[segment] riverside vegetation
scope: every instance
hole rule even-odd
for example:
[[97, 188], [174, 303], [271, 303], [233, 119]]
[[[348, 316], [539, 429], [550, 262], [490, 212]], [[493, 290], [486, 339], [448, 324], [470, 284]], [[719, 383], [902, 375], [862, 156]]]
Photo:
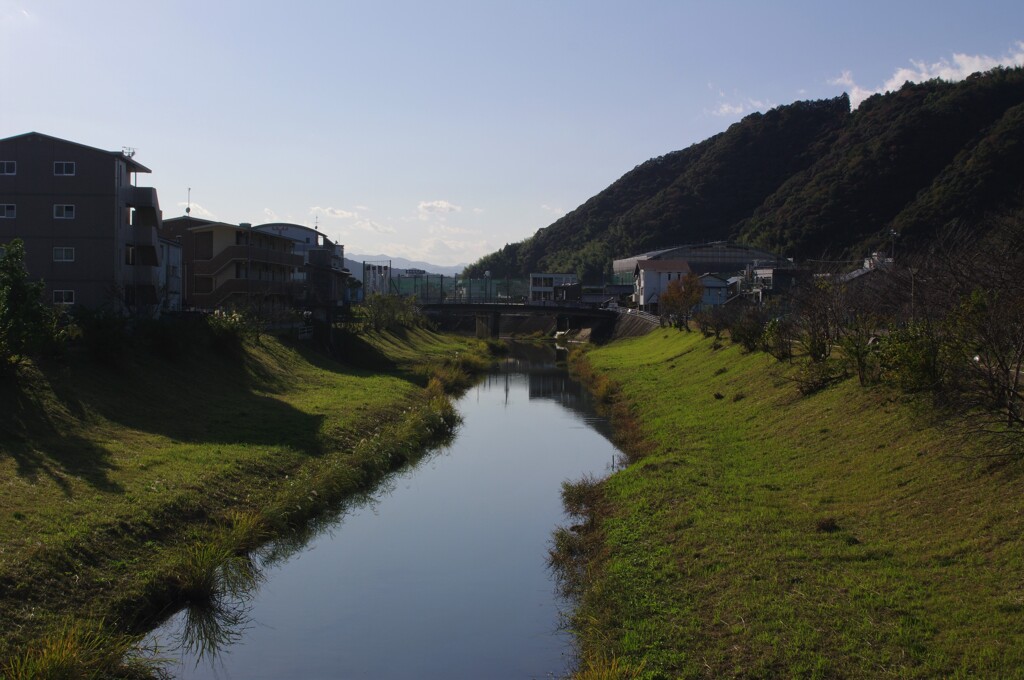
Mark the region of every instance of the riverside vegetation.
[[566, 507], [580, 522], [556, 532], [551, 559], [576, 606], [568, 621], [581, 645], [577, 678], [773, 677], [1009, 677], [1024, 674], [1024, 585], [1024, 517], [1020, 511], [1021, 466], [1017, 456], [989, 457], [989, 442], [960, 418], [937, 409], [930, 397], [881, 383], [867, 388], [851, 376], [805, 394], [796, 378], [807, 357], [785, 362], [705, 334], [662, 329], [642, 338], [622, 341], [573, 356], [575, 368], [615, 417], [621, 445], [634, 463], [604, 480], [586, 479], [563, 486]]
[[438, 335], [421, 327], [387, 324], [346, 335], [338, 354], [343, 361], [273, 336], [247, 334], [243, 317], [223, 316], [175, 324], [140, 324], [129, 337], [120, 327], [123, 321], [96, 319], [83, 323], [88, 332], [59, 357], [33, 361], [16, 357], [6, 363], [0, 393], [3, 405], [0, 429], [0, 678], [149, 677], [160, 668], [130, 652], [146, 628], [184, 603], [215, 600], [256, 577], [246, 564], [246, 552], [274, 537], [286, 537], [345, 498], [364, 489], [450, 432], [459, 419], [445, 393], [466, 386], [472, 373], [488, 367], [487, 346], [475, 340]]

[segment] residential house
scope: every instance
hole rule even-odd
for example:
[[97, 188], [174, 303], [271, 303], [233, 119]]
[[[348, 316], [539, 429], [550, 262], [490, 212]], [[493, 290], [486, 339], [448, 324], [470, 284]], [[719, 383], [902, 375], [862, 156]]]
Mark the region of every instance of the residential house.
[[785, 293], [801, 283], [811, 278], [811, 270], [789, 266], [787, 267], [763, 267], [753, 268], [752, 289], [758, 293], [758, 301], [768, 297]]
[[[706, 310], [724, 305], [732, 296], [730, 289], [730, 280], [715, 274], [709, 273], [700, 276], [699, 280], [702, 287], [702, 295], [701, 300], [698, 306], [700, 310]], [[732, 290], [738, 290], [739, 282], [739, 278], [734, 278], [732, 282]]]
[[19, 237], [25, 244], [25, 266], [31, 277], [45, 281], [47, 299], [58, 305], [79, 305], [121, 312], [157, 313], [161, 305], [161, 263], [158, 251], [158, 230], [162, 222], [156, 189], [136, 185], [137, 175], [151, 171], [134, 159], [134, 150], [109, 151], [35, 132], [0, 139], [0, 244]]
[[269, 223], [255, 226], [256, 231], [275, 234], [293, 240], [293, 252], [303, 258], [302, 267], [292, 275], [295, 286], [295, 304], [312, 311], [326, 320], [333, 317], [334, 313], [347, 300], [348, 280], [351, 273], [344, 266], [344, 246], [333, 242], [317, 229], [290, 223]]
[[303, 265], [303, 256], [294, 252], [294, 241], [288, 237], [265, 231], [256, 231], [248, 222], [237, 225], [187, 217], [167, 219], [164, 223], [164, 233], [182, 242], [184, 306], [188, 308], [202, 310], [227, 309], [257, 309], [262, 315], [289, 309], [295, 291], [293, 276]]
[[565, 287], [579, 283], [576, 275], [572, 273], [530, 273], [530, 279], [529, 298], [530, 302], [540, 302], [562, 300], [566, 299]]
[[638, 260], [634, 266], [634, 292], [633, 301], [640, 310], [657, 314], [659, 297], [662, 292], [666, 290], [670, 281], [683, 278], [692, 271], [686, 260], [672, 259]]

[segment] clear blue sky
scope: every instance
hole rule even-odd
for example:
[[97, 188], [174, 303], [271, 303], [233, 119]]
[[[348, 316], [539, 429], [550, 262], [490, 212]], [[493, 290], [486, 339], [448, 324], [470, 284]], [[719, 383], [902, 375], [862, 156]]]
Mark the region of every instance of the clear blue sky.
[[1021, 65], [1024, 55], [1024, 1], [841, 2], [616, 1], [582, 0], [293, 2], [160, 0], [0, 0], [0, 137], [36, 131], [107, 149], [136, 147], [138, 160], [154, 171], [139, 182], [157, 187], [165, 217], [182, 215], [189, 186], [195, 215], [236, 223], [280, 220], [318, 226], [353, 253], [401, 256], [442, 264], [468, 262], [550, 224], [641, 162], [706, 139], [751, 112], [800, 100], [864, 93], [934, 76], [952, 78], [1000, 63]]

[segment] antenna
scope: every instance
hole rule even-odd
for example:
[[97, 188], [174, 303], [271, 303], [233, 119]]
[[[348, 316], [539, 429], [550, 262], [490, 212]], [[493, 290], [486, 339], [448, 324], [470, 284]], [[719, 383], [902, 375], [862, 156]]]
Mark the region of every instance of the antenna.
[[132, 147], [123, 146], [122, 151], [123, 155], [128, 158], [132, 158], [136, 153], [136, 149]]
[[187, 202], [187, 206], [185, 212], [186, 212], [186, 216], [189, 216], [191, 210], [190, 205], [190, 201], [191, 187], [188, 187]]
[[315, 218], [315, 230], [318, 230], [318, 215], [316, 215]]

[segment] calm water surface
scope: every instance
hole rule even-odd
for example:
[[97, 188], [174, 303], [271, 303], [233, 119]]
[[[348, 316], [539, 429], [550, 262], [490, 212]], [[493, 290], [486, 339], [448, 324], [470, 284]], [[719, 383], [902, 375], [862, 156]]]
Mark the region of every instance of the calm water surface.
[[216, 652], [181, 649], [182, 638], [194, 634], [182, 612], [153, 634], [164, 655], [181, 663], [171, 669], [178, 678], [513, 678], [520, 679], [562, 677], [571, 662], [570, 639], [558, 630], [561, 605], [545, 559], [554, 527], [566, 521], [560, 501], [561, 481], [608, 470], [618, 453], [600, 431], [608, 432], [579, 386], [553, 365], [553, 355], [543, 367], [517, 360], [470, 391], [456, 403], [465, 420], [452, 444], [390, 478], [371, 497], [353, 505], [318, 529], [302, 547], [274, 545], [257, 558], [265, 578], [259, 588], [227, 606], [218, 633], [223, 644]]

